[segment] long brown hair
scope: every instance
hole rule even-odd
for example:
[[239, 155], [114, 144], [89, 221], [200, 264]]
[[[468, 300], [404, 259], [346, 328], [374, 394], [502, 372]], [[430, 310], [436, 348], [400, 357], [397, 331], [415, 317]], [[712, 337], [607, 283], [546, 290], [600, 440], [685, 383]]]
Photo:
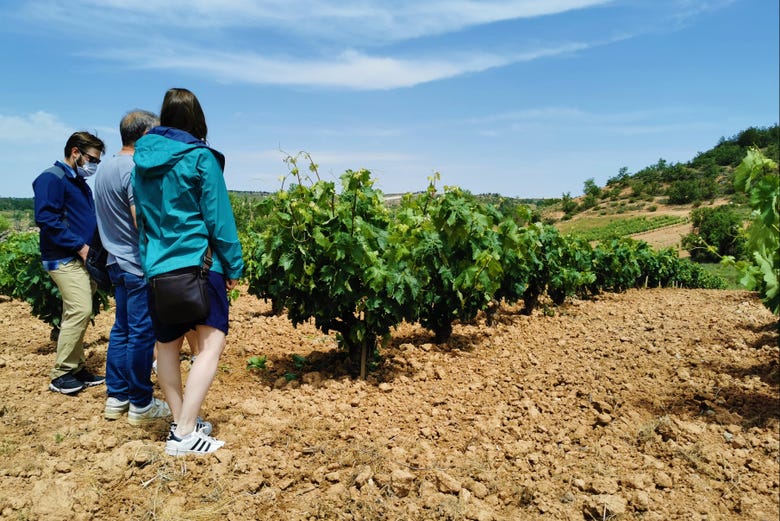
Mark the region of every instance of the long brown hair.
[[196, 138], [205, 141], [207, 136], [208, 131], [204, 113], [197, 98], [191, 91], [181, 88], [171, 88], [166, 92], [160, 113], [160, 125], [180, 129], [188, 132]]

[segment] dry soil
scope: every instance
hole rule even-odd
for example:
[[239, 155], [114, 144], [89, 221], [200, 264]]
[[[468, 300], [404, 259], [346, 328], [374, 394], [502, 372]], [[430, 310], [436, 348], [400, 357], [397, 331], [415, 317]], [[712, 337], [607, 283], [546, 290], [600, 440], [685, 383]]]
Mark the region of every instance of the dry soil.
[[[294, 329], [285, 317], [270, 315], [270, 306], [244, 293], [234, 305], [227, 348], [202, 412], [226, 446], [211, 456], [172, 458], [162, 452], [168, 424], [163, 419], [144, 428], [102, 418], [105, 387], [87, 389], [74, 398], [47, 391], [48, 377], [54, 356], [47, 326], [31, 316], [27, 304], [0, 300], [0, 518], [12, 520], [464, 520], [778, 520], [780, 416], [777, 321], [749, 291], [646, 289], [571, 302], [547, 314], [540, 310], [528, 317], [505, 306], [490, 327], [481, 318], [470, 324], [457, 324], [451, 341], [436, 346], [428, 332], [410, 324], [395, 330], [377, 368], [365, 382], [351, 377], [333, 338], [308, 325]], [[102, 373], [112, 314], [102, 312], [87, 332], [88, 367]], [[247, 371], [247, 358], [266, 355], [267, 370]]]

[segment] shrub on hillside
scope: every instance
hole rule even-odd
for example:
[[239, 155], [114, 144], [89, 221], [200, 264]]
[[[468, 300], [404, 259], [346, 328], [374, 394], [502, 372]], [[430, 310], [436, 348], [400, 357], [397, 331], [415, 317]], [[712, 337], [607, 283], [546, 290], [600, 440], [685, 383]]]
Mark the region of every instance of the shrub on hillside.
[[682, 243], [683, 247], [690, 253], [692, 260], [699, 262], [716, 262], [726, 255], [741, 258], [744, 250], [745, 240], [742, 230], [742, 218], [731, 205], [715, 207], [703, 207], [697, 208], [691, 212], [691, 216], [694, 232], [684, 237]]

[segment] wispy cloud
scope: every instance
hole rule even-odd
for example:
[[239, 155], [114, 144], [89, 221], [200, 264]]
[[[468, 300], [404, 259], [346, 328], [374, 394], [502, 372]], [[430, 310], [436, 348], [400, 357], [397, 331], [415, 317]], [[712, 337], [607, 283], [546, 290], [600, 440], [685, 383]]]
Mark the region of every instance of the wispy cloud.
[[149, 0], [142, 2], [126, 0], [49, 0], [25, 6], [26, 13], [39, 18], [60, 19], [74, 12], [90, 12], [89, 22], [112, 23], [111, 28], [118, 28], [122, 24], [143, 22], [146, 27], [185, 28], [260, 28], [288, 33], [314, 35], [331, 40], [348, 42], [359, 36], [363, 41], [378, 42], [396, 41], [458, 31], [468, 27], [510, 20], [553, 15], [613, 3], [615, 0], [491, 0], [487, 1], [467, 0], [400, 0], [393, 2], [377, 0], [225, 0], [218, 2], [207, 0]]
[[[596, 112], [574, 107], [558, 106], [550, 106], [494, 114], [463, 120], [460, 124], [475, 126], [477, 134], [489, 138], [501, 137], [506, 135], [521, 134], [537, 136], [544, 132], [553, 132], [559, 136], [569, 131], [595, 133], [606, 136], [620, 136], [643, 135], [686, 132], [701, 132], [711, 128], [711, 122], [696, 120], [692, 112], [684, 107], [666, 107], [662, 109], [615, 112]], [[678, 123], [668, 123], [671, 121], [681, 121]]]
[[166, 52], [152, 52], [148, 49], [110, 49], [97, 54], [102, 58], [126, 63], [130, 67], [142, 69], [174, 70], [196, 74], [206, 74], [221, 82], [302, 86], [335, 87], [364, 90], [401, 88], [483, 71], [500, 66], [583, 50], [589, 47], [587, 43], [570, 43], [547, 48], [539, 48], [508, 54], [474, 53], [432, 57], [406, 58], [369, 55], [356, 50], [347, 50], [334, 59], [302, 59], [270, 57], [255, 53], [232, 53], [193, 48], [174, 48], [169, 46]]
[[588, 123], [592, 126], [603, 126], [630, 125], [650, 121], [665, 121], [686, 116], [690, 111], [683, 107], [666, 107], [662, 109], [650, 110], [639, 110], [615, 112], [595, 112], [575, 107], [559, 106], [549, 106], [491, 114], [482, 117], [466, 119], [465, 124], [489, 124], [505, 122], [511, 124], [548, 122], [557, 126], [561, 123], [575, 123], [579, 124]]
[[64, 142], [64, 136], [71, 134], [74, 130], [54, 115], [43, 111], [38, 111], [31, 114], [23, 115], [8, 115], [0, 114], [0, 141], [5, 142], [30, 144], [49, 142], [53, 140]]
[[[547, 58], [609, 44], [664, 25], [664, 20], [686, 20], [707, 10], [720, 7], [736, 0], [659, 0], [634, 4], [611, 0], [400, 0], [392, 3], [378, 0], [228, 0], [217, 2], [207, 0], [50, 0], [20, 4], [18, 15], [66, 29], [77, 39], [83, 26], [95, 41], [86, 42], [82, 54], [138, 69], [170, 70], [213, 79], [220, 82], [371, 90], [403, 88], [480, 72], [519, 63]], [[533, 18], [551, 18], [573, 12], [607, 8], [634, 12], [641, 26], [609, 28], [597, 35], [573, 32], [555, 36], [546, 33], [528, 34], [519, 27], [506, 28], [506, 23]], [[501, 44], [467, 37], [468, 31], [504, 22]], [[404, 45], [414, 41], [415, 54], [410, 55]], [[90, 17], [73, 17], [72, 12], [90, 12]]]

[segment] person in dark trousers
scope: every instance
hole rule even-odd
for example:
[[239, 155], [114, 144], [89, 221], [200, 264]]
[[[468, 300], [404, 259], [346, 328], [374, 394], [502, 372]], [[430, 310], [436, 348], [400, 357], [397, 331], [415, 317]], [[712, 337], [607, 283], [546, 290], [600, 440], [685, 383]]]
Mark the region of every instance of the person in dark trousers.
[[122, 147], [116, 155], [102, 162], [96, 176], [95, 187], [95, 200], [98, 226], [103, 246], [108, 252], [107, 264], [115, 296], [115, 320], [110, 334], [106, 360], [106, 378], [107, 398], [103, 414], [106, 419], [117, 419], [127, 412], [129, 424], [139, 425], [170, 416], [170, 409], [164, 401], [154, 398], [151, 373], [155, 343], [155, 337], [148, 306], [149, 286], [144, 276], [139, 253], [134, 194], [131, 180], [135, 142], [159, 123], [157, 116], [149, 111], [135, 110], [127, 113], [121, 120], [119, 127]]
[[61, 293], [63, 306], [54, 367], [51, 371], [49, 389], [55, 392], [72, 395], [89, 386], [99, 385], [105, 381], [105, 377], [93, 374], [86, 369], [83, 340], [92, 312], [93, 295], [96, 289], [85, 266], [91, 243], [96, 235], [97, 225], [93, 196], [85, 178], [94, 174], [105, 148], [103, 141], [88, 132], [75, 132], [69, 137], [64, 148], [64, 159], [41, 173], [33, 182], [35, 220], [40, 232], [40, 251], [44, 266]]
[[[136, 143], [133, 180], [138, 216], [140, 253], [145, 275], [150, 278], [178, 269], [201, 266], [207, 250], [211, 249], [213, 261], [208, 277], [209, 315], [204, 319], [182, 324], [167, 325], [161, 321], [153, 303], [150, 307], [158, 345], [157, 376], [174, 418], [165, 448], [168, 455], [205, 454], [218, 450], [225, 443], [210, 436], [212, 425], [199, 419], [198, 414], [216, 373], [228, 330], [228, 306], [227, 291], [234, 288], [243, 271], [242, 251], [223, 174], [224, 155], [206, 145], [207, 127], [205, 117], [198, 99], [189, 90], [174, 88], [166, 92], [160, 113], [160, 126], [151, 130]], [[192, 365], [183, 391], [180, 364], [180, 350], [185, 336], [192, 328], [197, 332], [199, 353]]]

